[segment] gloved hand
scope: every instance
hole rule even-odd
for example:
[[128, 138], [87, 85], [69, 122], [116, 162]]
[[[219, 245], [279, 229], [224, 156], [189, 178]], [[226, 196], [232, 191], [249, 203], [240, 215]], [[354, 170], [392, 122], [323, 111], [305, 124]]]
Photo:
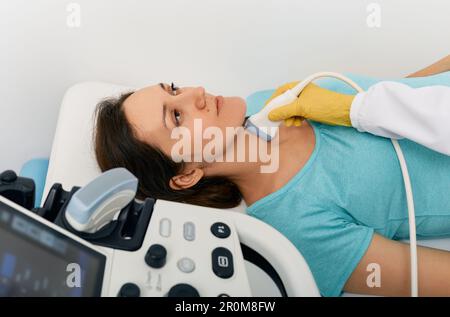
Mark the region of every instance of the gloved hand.
[[[264, 107], [272, 100], [285, 92], [289, 89], [291, 89], [297, 85], [300, 81], [292, 81], [294, 82], [290, 82], [278, 87], [269, 99], [265, 102]], [[298, 126], [300, 126], [302, 120], [303, 122], [304, 118], [297, 116], [291, 116], [293, 117], [284, 118], [284, 122], [287, 127], [289, 127], [293, 125]], [[270, 117], [268, 118], [272, 120]], [[277, 121], [279, 120], [274, 120]]]
[[[269, 114], [269, 119], [273, 121], [285, 120], [285, 125], [289, 126], [293, 125], [300, 126], [302, 120], [307, 119], [333, 125], [351, 126], [350, 115], [350, 108], [355, 96], [338, 93], [318, 86], [310, 82], [300, 94], [298, 98], [291, 103], [272, 110]], [[266, 105], [274, 98], [285, 92], [286, 90], [294, 87], [299, 82], [297, 81], [280, 86], [269, 99], [265, 104]]]

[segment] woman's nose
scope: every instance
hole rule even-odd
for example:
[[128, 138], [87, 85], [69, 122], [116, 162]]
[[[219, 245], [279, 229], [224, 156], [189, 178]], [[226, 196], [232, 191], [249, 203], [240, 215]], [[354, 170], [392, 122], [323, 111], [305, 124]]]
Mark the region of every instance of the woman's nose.
[[197, 88], [192, 88], [190, 96], [192, 102], [195, 106], [196, 108], [200, 110], [206, 107], [206, 102], [205, 89], [202, 87], [195, 87]]
[[184, 87], [186, 88], [182, 88], [181, 92], [177, 98], [179, 98], [179, 100], [180, 104], [193, 106], [196, 108], [200, 110], [205, 108], [206, 106], [206, 102], [205, 89], [202, 87]]

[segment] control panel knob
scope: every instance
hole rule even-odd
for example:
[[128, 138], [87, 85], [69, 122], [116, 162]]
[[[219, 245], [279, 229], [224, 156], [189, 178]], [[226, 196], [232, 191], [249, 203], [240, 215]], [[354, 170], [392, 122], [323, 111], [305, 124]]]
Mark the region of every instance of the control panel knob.
[[155, 268], [160, 268], [164, 266], [166, 262], [167, 252], [164, 246], [163, 246], [159, 244], [155, 244], [151, 246], [150, 247], [147, 252], [145, 257], [145, 261], [150, 267]]
[[192, 286], [188, 284], [176, 284], [170, 289], [168, 293], [168, 297], [200, 297], [200, 296], [197, 290]]
[[0, 174], [0, 181], [7, 183], [11, 183], [17, 180], [17, 175], [14, 171], [10, 170], [7, 170]]
[[118, 295], [120, 297], [139, 297], [140, 295], [140, 290], [138, 286], [136, 284], [132, 283], [125, 283], [121, 288]]

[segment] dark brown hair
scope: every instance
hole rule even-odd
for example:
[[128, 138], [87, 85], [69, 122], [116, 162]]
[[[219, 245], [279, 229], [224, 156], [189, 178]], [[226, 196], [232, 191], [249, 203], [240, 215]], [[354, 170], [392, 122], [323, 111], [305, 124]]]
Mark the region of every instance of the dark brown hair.
[[95, 111], [95, 123], [93, 140], [97, 162], [102, 172], [117, 167], [123, 167], [127, 169], [137, 177], [139, 181], [137, 196], [138, 200], [148, 197], [218, 208], [229, 208], [237, 206], [241, 201], [242, 197], [238, 187], [226, 177], [203, 177], [197, 184], [190, 188], [181, 190], [172, 189], [169, 185], [169, 179], [183, 171], [185, 164], [175, 162], [159, 149], [138, 139], [133, 128], [126, 118], [123, 108], [123, 103], [133, 92], [122, 93], [119, 97], [107, 98], [99, 103]]

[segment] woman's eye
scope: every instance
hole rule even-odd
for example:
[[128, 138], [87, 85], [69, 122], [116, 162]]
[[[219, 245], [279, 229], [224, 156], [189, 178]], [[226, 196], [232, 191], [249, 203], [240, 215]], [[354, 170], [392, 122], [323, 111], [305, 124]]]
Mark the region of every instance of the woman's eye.
[[176, 91], [180, 88], [178, 87], [172, 82], [170, 87], [172, 94], [173, 92], [176, 96]]
[[176, 124], [176, 126], [179, 126], [180, 124], [181, 113], [179, 111], [175, 110], [174, 109], [173, 114]]

